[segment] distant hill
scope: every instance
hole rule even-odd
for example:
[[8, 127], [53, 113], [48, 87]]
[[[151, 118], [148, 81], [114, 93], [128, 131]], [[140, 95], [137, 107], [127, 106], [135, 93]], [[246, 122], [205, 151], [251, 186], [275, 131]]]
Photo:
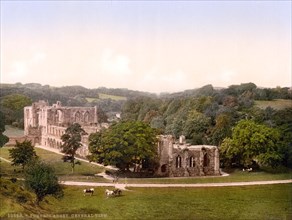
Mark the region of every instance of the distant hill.
[[125, 89], [112, 89], [101, 87], [94, 89], [90, 89], [80, 86], [74, 86], [54, 87], [47, 85], [43, 85], [36, 83], [31, 83], [25, 84], [17, 83], [15, 84], [1, 84], [1, 89], [0, 98], [8, 95], [15, 94], [21, 94], [31, 98], [32, 101], [44, 100], [49, 102], [51, 104], [56, 103], [56, 101], [61, 101], [64, 106], [96, 106], [100, 107], [103, 111], [108, 112], [120, 112], [123, 103], [127, 100], [139, 97], [156, 97], [156, 94], [145, 92], [131, 90]]

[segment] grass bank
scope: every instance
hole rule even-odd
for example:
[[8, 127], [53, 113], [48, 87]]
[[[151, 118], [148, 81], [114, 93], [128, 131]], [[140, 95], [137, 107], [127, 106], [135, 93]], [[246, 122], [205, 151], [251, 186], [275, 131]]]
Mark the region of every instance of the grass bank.
[[[81, 164], [75, 166], [74, 173], [71, 172], [71, 164], [67, 162], [63, 162], [62, 155], [57, 154], [53, 152], [45, 150], [39, 148], [35, 148], [36, 153], [41, 159], [47, 163], [52, 165], [54, 168], [56, 173], [59, 177], [60, 180], [92, 181], [103, 182], [108, 181], [100, 177], [96, 177], [95, 174], [103, 172], [104, 168], [85, 162], [81, 162]], [[12, 175], [12, 176], [16, 175], [17, 177], [21, 176], [21, 169], [18, 167], [14, 167], [5, 161], [1, 161], [0, 166], [0, 170], [2, 175], [7, 176]], [[0, 149], [0, 157], [10, 160], [9, 155], [9, 151], [10, 147], [4, 147]]]
[[[106, 198], [104, 194], [105, 188], [101, 187], [95, 188], [95, 192], [93, 196], [84, 196], [82, 191], [85, 187], [65, 187], [64, 191], [65, 195], [60, 201], [52, 197], [48, 197], [41, 203], [40, 208], [35, 207], [32, 203], [27, 202], [25, 208], [8, 201], [5, 205], [5, 212], [1, 212], [2, 217], [7, 217], [9, 213], [27, 214], [28, 213], [37, 213], [37, 209], [40, 209], [39, 216], [45, 216], [45, 214], [71, 217], [76, 219], [88, 219], [88, 216], [95, 216], [90, 219], [197, 219], [243, 219], [291, 219], [292, 215], [292, 208], [291, 204], [292, 198], [292, 184], [283, 184], [279, 185], [254, 186], [238, 187], [210, 188], [173, 188], [169, 189], [163, 188], [130, 188], [130, 191], [124, 191], [122, 197]], [[87, 217], [82, 218], [82, 215]]]

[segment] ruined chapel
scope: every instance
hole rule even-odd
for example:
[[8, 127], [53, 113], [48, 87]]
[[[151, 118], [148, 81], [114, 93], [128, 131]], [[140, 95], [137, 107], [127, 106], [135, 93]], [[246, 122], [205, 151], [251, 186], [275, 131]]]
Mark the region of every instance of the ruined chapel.
[[217, 146], [203, 145], [193, 145], [187, 144], [184, 136], [180, 136], [179, 140], [175, 140], [172, 135], [162, 135], [159, 137], [158, 148], [158, 153], [160, 157], [159, 167], [156, 174], [161, 176], [178, 177], [201, 176], [216, 175], [220, 175], [219, 160], [219, 152]]

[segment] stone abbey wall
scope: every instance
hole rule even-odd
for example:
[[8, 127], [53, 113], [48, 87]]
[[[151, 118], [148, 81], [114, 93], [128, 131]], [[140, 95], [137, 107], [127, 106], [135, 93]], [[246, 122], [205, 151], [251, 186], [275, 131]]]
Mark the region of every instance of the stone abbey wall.
[[201, 145], [195, 145], [191, 146], [185, 142], [185, 139], [182, 135], [177, 143], [171, 135], [165, 135], [159, 137], [158, 150], [160, 157], [160, 166], [157, 171], [157, 175], [163, 176], [178, 177], [199, 176], [214, 175], [220, 175], [219, 162], [219, 154], [217, 146]]
[[61, 137], [65, 132], [66, 128], [71, 124], [75, 123], [79, 123], [82, 127], [88, 134], [82, 137], [82, 142], [83, 146], [76, 152], [81, 156], [85, 156], [89, 154], [88, 147], [88, 138], [89, 134], [99, 131], [102, 127], [106, 127], [107, 124], [98, 124], [97, 107], [70, 107], [62, 106], [60, 102], [55, 103], [51, 107], [46, 101], [40, 101], [34, 103], [30, 106], [24, 108], [24, 128], [26, 136], [34, 139], [36, 144], [59, 149], [62, 143]]

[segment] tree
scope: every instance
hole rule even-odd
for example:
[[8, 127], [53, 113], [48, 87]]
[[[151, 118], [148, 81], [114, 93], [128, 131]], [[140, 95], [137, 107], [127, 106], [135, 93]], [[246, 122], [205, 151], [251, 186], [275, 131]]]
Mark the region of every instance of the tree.
[[25, 140], [25, 141], [21, 143], [17, 141], [15, 147], [11, 149], [9, 149], [10, 158], [12, 158], [12, 164], [13, 166], [17, 166], [21, 165], [23, 170], [24, 170], [25, 166], [32, 160], [37, 158], [37, 156], [33, 146], [32, 145], [31, 141]]
[[89, 149], [92, 155], [91, 156], [92, 159], [100, 163], [104, 163], [106, 165], [114, 165], [123, 170], [128, 170], [132, 167], [138, 167], [133, 171], [138, 171], [142, 164], [146, 162], [149, 164], [149, 161], [154, 161], [157, 157], [157, 150], [156, 146], [157, 142], [156, 135], [156, 131], [147, 124], [140, 121], [124, 121], [112, 125], [109, 129], [101, 131], [100, 133], [91, 134], [89, 138]]
[[9, 138], [5, 135], [3, 134], [5, 130], [5, 119], [4, 115], [0, 110], [0, 147], [4, 146], [9, 140]]
[[74, 172], [75, 162], [75, 158], [76, 152], [82, 145], [81, 141], [82, 135], [86, 135], [86, 133], [79, 123], [75, 123], [71, 125], [65, 130], [65, 135], [64, 133], [61, 137], [61, 141], [62, 139], [63, 143], [61, 146], [61, 152], [66, 154], [64, 158], [63, 156], [64, 161], [66, 161], [66, 159], [70, 161], [72, 169], [72, 173]]
[[58, 182], [58, 179], [52, 167], [49, 166], [49, 165], [39, 161], [35, 160], [30, 163], [25, 170], [25, 183], [26, 187], [33, 191], [35, 193], [36, 197], [36, 201], [35, 201], [37, 205], [43, 200], [45, 196], [50, 195], [52, 195], [56, 197], [60, 197], [63, 196], [63, 191], [61, 187]]
[[19, 127], [23, 127], [23, 108], [26, 106], [31, 105], [32, 102], [30, 98], [24, 95], [18, 94], [11, 94], [1, 98], [1, 104], [3, 112], [5, 115], [6, 116], [5, 119], [6, 124], [10, 124], [15, 125]]
[[221, 113], [223, 114], [219, 114], [216, 118], [216, 123], [214, 127], [211, 130], [210, 139], [211, 137], [211, 143], [215, 145], [219, 146], [226, 137], [230, 137], [231, 135], [232, 120], [230, 115], [225, 113]]
[[268, 166], [275, 167], [281, 164], [284, 156], [282, 152], [282, 145], [280, 139], [281, 135], [279, 130], [275, 128], [271, 128], [267, 126], [262, 124], [258, 124], [253, 121], [249, 120], [241, 120], [234, 128], [232, 132], [232, 137], [224, 139], [220, 149], [222, 159], [225, 164], [230, 165], [233, 163], [235, 163], [240, 166], [248, 167], [255, 163], [261, 166]]
[[183, 131], [184, 135], [189, 139], [191, 139], [192, 144], [202, 144], [205, 142], [204, 139], [205, 134], [210, 125], [211, 120], [210, 119], [210, 118], [199, 112], [195, 110], [189, 112], [188, 117], [184, 126]]

